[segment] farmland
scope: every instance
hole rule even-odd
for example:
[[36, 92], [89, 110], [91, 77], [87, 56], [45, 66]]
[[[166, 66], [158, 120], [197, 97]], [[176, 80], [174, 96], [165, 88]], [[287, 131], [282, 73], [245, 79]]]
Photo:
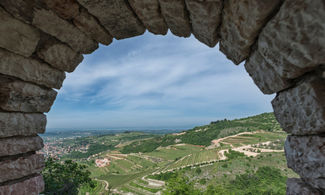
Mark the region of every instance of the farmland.
[[[173, 180], [174, 176], [185, 178], [197, 191], [204, 192], [211, 188], [226, 185], [242, 174], [261, 174], [266, 167], [270, 167], [280, 174], [281, 182], [287, 177], [297, 176], [286, 165], [283, 146], [286, 135], [275, 121], [272, 112], [255, 116], [242, 119], [217, 121], [207, 125], [178, 133], [173, 133], [161, 135], [138, 132], [132, 132], [79, 138], [74, 141], [70, 140], [65, 143], [70, 146], [76, 146], [81, 144], [96, 145], [104, 145], [110, 147], [95, 154], [87, 152], [77, 158], [69, 153], [62, 159], [72, 159], [87, 166], [92, 178], [96, 181], [96, 187], [92, 189], [86, 186], [81, 187], [79, 194], [106, 194], [110, 193], [117, 194], [155, 194], [164, 192]], [[105, 159], [110, 162], [101, 167], [96, 162], [101, 159]], [[151, 144], [150, 149], [143, 152], [143, 148]], [[282, 183], [277, 183], [280, 192], [282, 192]]]

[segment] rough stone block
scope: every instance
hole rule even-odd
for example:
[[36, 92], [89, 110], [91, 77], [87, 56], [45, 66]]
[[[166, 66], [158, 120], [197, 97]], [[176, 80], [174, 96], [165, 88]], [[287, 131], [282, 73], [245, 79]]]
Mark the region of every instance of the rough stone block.
[[289, 135], [285, 143], [285, 152], [287, 160], [288, 167], [292, 169], [297, 173], [303, 178], [312, 179], [317, 179], [325, 177], [325, 136], [319, 136], [315, 135], [311, 136], [293, 136]]
[[304, 181], [314, 188], [323, 192], [324, 194], [325, 192], [325, 178], [303, 178]]
[[258, 41], [258, 47], [259, 51], [270, 65], [284, 78], [296, 78], [301, 75], [319, 65], [325, 63], [325, 12], [325, 4], [323, 0], [285, 0], [279, 11], [267, 24], [260, 34]]
[[2, 161], [0, 161], [0, 173], [1, 171], [0, 179], [0, 183], [3, 182], [17, 179], [34, 174], [40, 173], [44, 167], [45, 163], [44, 162], [44, 156], [42, 155], [36, 154], [32, 154], [32, 155], [16, 158], [18, 159], [10, 159]]
[[184, 0], [159, 0], [159, 2], [162, 14], [169, 28], [174, 35], [182, 37], [189, 37], [191, 34], [191, 28], [189, 16], [188, 12], [187, 12]]
[[77, 28], [96, 41], [105, 45], [109, 45], [112, 41], [113, 37], [111, 36], [107, 30], [106, 30], [98, 23], [96, 18], [88, 13], [86, 9], [81, 9], [79, 14], [76, 16], [75, 17], [73, 21]]
[[45, 185], [43, 179], [44, 178], [40, 175], [38, 175], [38, 176], [27, 179], [26, 180], [15, 183], [8, 184], [6, 185], [0, 186], [0, 195], [38, 195], [42, 192], [44, 191]]
[[287, 181], [287, 195], [321, 195], [323, 194], [319, 191], [315, 189], [314, 189], [310, 186], [304, 182], [300, 179], [296, 178], [289, 178]]
[[72, 19], [78, 15], [79, 13], [80, 6], [79, 5], [76, 1], [77, 0], [43, 0], [47, 6], [49, 8], [52, 10], [62, 18], [67, 20]]
[[108, 0], [99, 0], [95, 1], [91, 0], [78, 0], [78, 2], [88, 10], [88, 12], [98, 18], [101, 23], [110, 33], [114, 38], [118, 39], [122, 39], [131, 37], [141, 35], [145, 32], [145, 29], [141, 22], [137, 18], [130, 7], [126, 1], [116, 0], [106, 1]]
[[43, 31], [55, 37], [61, 41], [68, 44], [72, 48], [78, 52], [85, 54], [91, 53], [98, 48], [98, 44], [87, 36], [72, 24], [56, 15], [55, 13], [50, 10], [42, 9], [35, 9], [34, 12], [33, 25], [39, 28]]
[[8, 12], [13, 16], [18, 19], [25, 22], [26, 23], [31, 24], [33, 16], [33, 9], [36, 5], [38, 3], [34, 0], [14, 0], [16, 1], [10, 0], [1, 0], [0, 3], [1, 6]]
[[5, 156], [21, 154], [33, 151], [37, 151], [43, 148], [43, 140], [38, 136], [33, 136], [29, 137], [16, 137], [4, 138], [0, 139], [0, 156]]
[[11, 76], [19, 78], [25, 81], [31, 82], [51, 88], [55, 88], [57, 89], [61, 88], [63, 81], [65, 78], [65, 73], [51, 67], [46, 64], [42, 63], [37, 60], [31, 58], [27, 58], [7, 51], [0, 48], [0, 73], [2, 74]]
[[224, 2], [224, 6], [222, 18], [222, 24], [220, 30], [220, 50], [231, 60], [236, 64], [238, 64], [245, 60], [249, 55], [250, 49], [258, 35], [261, 30], [281, 4], [281, 0], [262, 0], [264, 1], [256, 0], [228, 0]]
[[166, 24], [160, 11], [158, 0], [130, 0], [127, 2], [129, 2], [134, 11], [140, 19], [146, 28], [151, 32], [155, 34], [160, 34], [164, 35], [167, 34], [168, 29], [167, 24]]
[[89, 37], [96, 41], [101, 43], [105, 45], [109, 45], [112, 41], [112, 36], [98, 23], [96, 18], [89, 14], [87, 10], [80, 6], [79, 5], [76, 0], [45, 0], [47, 7], [54, 11], [57, 15], [64, 19], [68, 20], [72, 20], [74, 24], [80, 31], [84, 33]]
[[0, 138], [15, 136], [29, 136], [36, 135], [39, 133], [43, 133], [45, 132], [46, 124], [46, 117], [44, 114], [34, 113], [26, 114], [22, 113], [10, 112], [0, 112]]
[[0, 24], [1, 22], [0, 29], [0, 47], [4, 48], [18, 54], [28, 57], [32, 55], [32, 54], [35, 50], [38, 43], [40, 39], [40, 35], [39, 31], [35, 28], [16, 19], [10, 16], [5, 10], [0, 7]]
[[55, 100], [57, 92], [53, 90], [40, 87], [36, 85], [16, 80], [14, 80], [3, 77], [0, 76], [0, 108], [6, 111], [29, 112], [48, 112]]
[[76, 52], [68, 46], [58, 41], [52, 41], [48, 40], [43, 44], [41, 48], [38, 49], [37, 53], [38, 57], [39, 57], [52, 66], [60, 70], [68, 72], [73, 72], [78, 65], [82, 62], [83, 58], [81, 54]]
[[290, 87], [291, 83], [291, 82], [286, 79], [282, 78], [273, 68], [273, 67], [269, 65], [263, 57], [258, 51], [254, 50], [246, 62], [245, 65], [246, 70], [252, 78], [254, 82], [264, 94], [272, 94], [280, 91], [289, 87]]
[[223, 1], [221, 0], [204, 1], [194, 0], [185, 0], [187, 9], [189, 13], [191, 21], [192, 29], [194, 36], [200, 41], [210, 47], [214, 47], [217, 43], [219, 39], [217, 31], [221, 21], [221, 13], [223, 5]]
[[311, 76], [313, 77], [308, 77], [303, 80], [294, 87], [279, 93], [272, 102], [273, 109], [276, 117], [282, 128], [287, 132], [291, 134], [298, 135], [307, 135], [323, 133], [325, 132], [325, 80], [320, 77], [316, 76]]

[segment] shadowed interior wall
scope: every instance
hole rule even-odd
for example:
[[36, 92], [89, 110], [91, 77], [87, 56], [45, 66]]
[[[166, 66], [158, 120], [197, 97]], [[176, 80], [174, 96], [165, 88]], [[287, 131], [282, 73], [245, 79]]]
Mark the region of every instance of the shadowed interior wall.
[[99, 43], [109, 45], [114, 38], [118, 40], [141, 35], [147, 30], [151, 33], [165, 35], [169, 29], [175, 36], [188, 37], [192, 34], [201, 42], [211, 48], [220, 43], [220, 51], [236, 64], [245, 62], [245, 68], [261, 91], [266, 94], [277, 94], [272, 103], [275, 115], [281, 126], [289, 135], [285, 144], [285, 150], [288, 166], [301, 176], [297, 179], [287, 179], [287, 194], [321, 194], [325, 192], [325, 51], [325, 2], [321, 0], [153, 0], [95, 0], [0, 0], [0, 174], [0, 194], [38, 194], [44, 190], [44, 183], [40, 173], [44, 165], [44, 157], [35, 152], [43, 148], [43, 140], [37, 135], [45, 131], [46, 117], [43, 113], [49, 112], [57, 94], [56, 89], [60, 89], [65, 78], [65, 72], [72, 72], [83, 59], [83, 54], [89, 54], [98, 48]]

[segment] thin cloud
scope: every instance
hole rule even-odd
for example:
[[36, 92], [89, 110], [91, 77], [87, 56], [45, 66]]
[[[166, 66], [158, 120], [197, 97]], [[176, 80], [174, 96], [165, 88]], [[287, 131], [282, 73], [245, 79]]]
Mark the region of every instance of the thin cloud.
[[[68, 75], [63, 87], [59, 93], [58, 99], [49, 115], [49, 127], [95, 127], [114, 127], [123, 127], [127, 126], [142, 127], [155, 125], [160, 127], [172, 125], [181, 126], [187, 126], [195, 124], [202, 124], [208, 121], [226, 117], [238, 117], [272, 110], [269, 101], [274, 97], [263, 95], [254, 84], [242, 66], [235, 66], [220, 53], [217, 47], [212, 49], [205, 46], [192, 37], [187, 39], [174, 37], [169, 34], [165, 37], [152, 35], [147, 33], [143, 36], [115, 42], [109, 47], [102, 47], [92, 55], [86, 56], [84, 61], [74, 73]], [[97, 116], [90, 122], [84, 122], [92, 116]]]

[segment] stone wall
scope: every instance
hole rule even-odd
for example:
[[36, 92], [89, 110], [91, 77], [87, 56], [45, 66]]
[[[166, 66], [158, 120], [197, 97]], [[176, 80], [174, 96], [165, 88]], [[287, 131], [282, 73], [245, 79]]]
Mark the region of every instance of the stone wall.
[[244, 62], [246, 70], [263, 93], [268, 94], [277, 94], [272, 103], [276, 117], [284, 130], [290, 134], [285, 142], [285, 151], [289, 167], [300, 175], [302, 179], [289, 179], [287, 183], [287, 194], [321, 194], [325, 192], [325, 43], [325, 2], [321, 0], [153, 0], [96, 0], [0, 0], [0, 174], [0, 194], [39, 194], [44, 188], [44, 183], [40, 173], [44, 165], [44, 158], [35, 152], [43, 147], [42, 139], [36, 134], [45, 133], [46, 117], [43, 113], [49, 111], [57, 95], [56, 89], [60, 89], [65, 78], [65, 72], [72, 72], [83, 59], [83, 54], [89, 54], [98, 48], [99, 43], [109, 45], [112, 41], [141, 35], [147, 30], [155, 34], [165, 35], [169, 29], [175, 36], [188, 37], [192, 34], [201, 42], [212, 48], [219, 42], [221, 52], [236, 64]]

